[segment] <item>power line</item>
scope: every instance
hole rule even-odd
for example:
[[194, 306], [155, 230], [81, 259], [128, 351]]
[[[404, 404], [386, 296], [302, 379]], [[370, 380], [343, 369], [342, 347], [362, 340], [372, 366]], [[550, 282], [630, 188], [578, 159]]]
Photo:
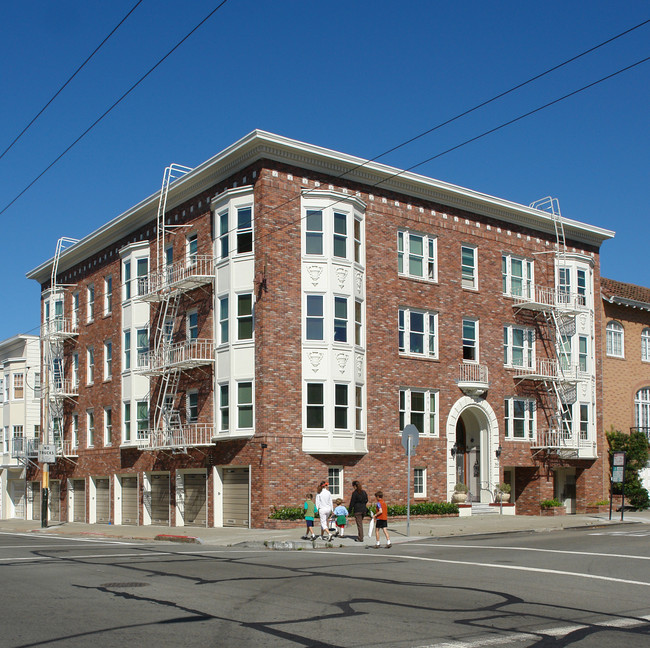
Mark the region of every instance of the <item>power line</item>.
[[134, 6], [130, 10], [101, 42], [87, 58], [83, 62], [57, 91], [33, 118], [4, 150], [0, 155], [0, 161], [5, 155], [18, 141], [57, 97], [76, 76], [111, 37], [128, 18], [141, 3], [144, 0], [138, 0]]
[[62, 158], [116, 107], [170, 56], [174, 52], [225, 4], [229, 0], [223, 0], [200, 21], [200, 22], [160, 59], [135, 83], [100, 116], [37, 176], [16, 196], [0, 211], [0, 216], [19, 199], [23, 195], [50, 169]]

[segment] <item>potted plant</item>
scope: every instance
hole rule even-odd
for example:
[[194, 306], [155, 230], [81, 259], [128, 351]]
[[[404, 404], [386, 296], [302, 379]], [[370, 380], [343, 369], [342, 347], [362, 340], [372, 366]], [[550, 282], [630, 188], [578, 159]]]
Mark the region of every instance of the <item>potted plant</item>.
[[452, 497], [452, 501], [458, 503], [464, 503], [467, 498], [468, 488], [466, 484], [462, 483], [457, 483], [454, 488], [454, 492]]
[[501, 482], [498, 487], [498, 497], [497, 501], [502, 501], [500, 502], [506, 503], [510, 501], [511, 488], [510, 484], [505, 482]]
[[555, 498], [551, 499], [543, 500], [540, 503], [541, 515], [566, 515], [566, 508], [560, 501]]

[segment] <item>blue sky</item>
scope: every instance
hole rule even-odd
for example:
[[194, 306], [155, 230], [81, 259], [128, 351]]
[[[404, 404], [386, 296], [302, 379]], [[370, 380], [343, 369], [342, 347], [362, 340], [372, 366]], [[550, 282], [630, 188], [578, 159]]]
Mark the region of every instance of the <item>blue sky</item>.
[[[369, 159], [411, 137], [649, 18], [650, 6], [646, 1], [525, 3], [520, 1], [444, 3], [425, 1], [322, 2], [229, 0], [216, 14], [2, 216], [0, 305], [0, 340], [39, 326], [39, 287], [24, 274], [52, 256], [59, 236], [82, 237], [160, 188], [164, 167], [173, 162], [195, 167], [256, 127]], [[602, 274], [621, 281], [650, 285], [647, 262], [650, 129], [648, 125], [650, 66], [649, 62], [417, 169], [419, 173], [524, 204], [551, 194], [559, 199], [563, 215], [616, 231], [616, 238], [602, 247]], [[146, 71], [219, 3], [215, 0], [176, 2], [145, 0], [0, 163], [0, 210], [9, 202]], [[2, 151], [134, 4], [136, 0], [74, 1], [27, 0], [2, 5], [0, 147]], [[650, 24], [492, 105], [380, 159], [403, 169], [650, 55]]]

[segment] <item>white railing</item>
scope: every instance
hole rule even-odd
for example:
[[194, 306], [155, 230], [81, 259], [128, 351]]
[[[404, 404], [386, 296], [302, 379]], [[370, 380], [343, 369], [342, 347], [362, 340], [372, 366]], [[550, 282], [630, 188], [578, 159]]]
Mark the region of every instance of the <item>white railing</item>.
[[474, 383], [487, 384], [489, 381], [489, 374], [487, 365], [463, 363], [459, 365], [459, 376], [458, 383]]
[[37, 456], [38, 453], [39, 439], [24, 437], [20, 436], [11, 438], [11, 454], [12, 458], [21, 458]]
[[78, 335], [78, 327], [77, 323], [68, 318], [55, 318], [42, 324], [41, 329], [41, 337], [45, 338], [50, 337], [70, 337]]
[[78, 386], [78, 382], [71, 379], [63, 379], [53, 378], [51, 384], [50, 396], [55, 397], [62, 397], [77, 396], [79, 391]]
[[142, 444], [139, 440], [138, 444], [142, 448], [156, 449], [161, 448], [175, 448], [214, 445], [215, 430], [214, 425], [202, 424], [186, 424], [179, 427], [173, 427], [168, 430], [156, 429], [147, 431], [147, 441], [146, 445]]
[[209, 281], [214, 277], [214, 257], [205, 255], [197, 255], [175, 263], [162, 270], [152, 272], [145, 276], [137, 277], [137, 295], [143, 299], [159, 292], [188, 289]]
[[573, 382], [582, 380], [586, 380], [590, 377], [588, 373], [580, 369], [579, 365], [561, 363], [554, 359], [542, 358], [536, 360], [531, 367], [515, 367], [515, 376], [519, 378], [544, 379], [556, 381], [564, 381]]
[[584, 311], [588, 310], [585, 296], [576, 293], [554, 288], [538, 285], [534, 285], [530, 294], [514, 295], [514, 306], [520, 306], [543, 307], [547, 309], [555, 309], [573, 311]]
[[193, 339], [165, 346], [138, 356], [137, 369], [143, 371], [162, 371], [168, 368], [188, 368], [214, 362], [214, 341], [207, 339]]

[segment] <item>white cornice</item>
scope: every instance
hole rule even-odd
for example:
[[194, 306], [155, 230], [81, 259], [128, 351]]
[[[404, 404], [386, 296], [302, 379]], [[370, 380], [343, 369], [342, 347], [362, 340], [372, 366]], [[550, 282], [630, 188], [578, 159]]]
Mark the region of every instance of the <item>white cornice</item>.
[[[264, 158], [333, 176], [344, 176], [344, 182], [356, 182], [383, 190], [390, 191], [468, 211], [550, 234], [556, 232], [551, 214], [485, 194], [375, 162], [259, 130], [255, 130], [195, 168], [170, 186], [167, 204], [168, 211], [216, 184], [256, 161]], [[59, 264], [59, 272], [65, 270], [146, 224], [155, 220], [159, 195], [158, 191], [85, 237], [62, 253]], [[613, 231], [564, 218], [565, 238], [596, 247], [615, 235]], [[27, 277], [43, 283], [48, 280], [53, 258], [27, 273]]]

